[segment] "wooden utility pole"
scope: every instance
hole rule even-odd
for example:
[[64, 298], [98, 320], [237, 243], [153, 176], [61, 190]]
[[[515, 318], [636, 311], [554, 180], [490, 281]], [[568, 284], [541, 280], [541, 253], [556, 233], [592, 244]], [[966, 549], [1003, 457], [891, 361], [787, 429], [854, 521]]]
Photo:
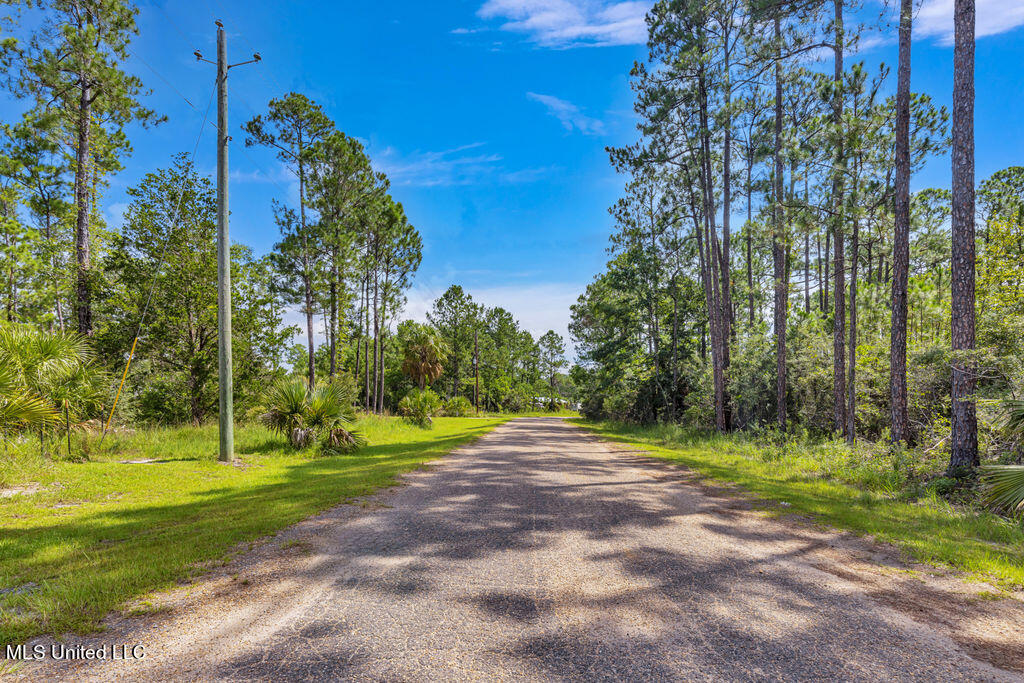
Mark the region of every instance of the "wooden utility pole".
[[475, 379], [474, 402], [476, 414], [479, 415], [479, 374], [478, 351], [478, 331], [474, 329], [474, 367]]
[[[227, 64], [225, 31], [221, 22], [217, 20], [217, 92], [218, 106], [217, 129], [217, 191], [218, 231], [217, 248], [218, 270], [218, 356], [219, 378], [219, 461], [226, 462], [233, 460], [233, 382], [231, 344], [232, 335], [231, 314], [230, 243], [228, 221], [229, 212], [228, 205], [228, 143], [231, 139], [228, 134], [227, 105], [227, 76], [230, 68], [260, 61], [259, 53], [253, 55], [253, 59], [233, 65]], [[214, 63], [203, 58], [200, 52], [195, 51], [196, 60]]]
[[218, 21], [217, 38], [218, 138], [217, 143], [217, 183], [218, 235], [217, 248], [218, 270], [218, 349], [219, 383], [219, 460], [226, 462], [233, 460], [233, 402], [231, 300], [230, 265], [230, 245], [228, 219], [228, 180], [227, 85], [226, 37], [222, 26]]

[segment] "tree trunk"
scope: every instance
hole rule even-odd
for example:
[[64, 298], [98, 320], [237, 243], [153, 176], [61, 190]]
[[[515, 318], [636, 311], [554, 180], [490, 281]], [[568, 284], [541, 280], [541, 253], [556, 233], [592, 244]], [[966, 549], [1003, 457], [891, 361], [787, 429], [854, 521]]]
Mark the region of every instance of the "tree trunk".
[[725, 339], [721, 290], [721, 263], [722, 257], [717, 238], [717, 229], [714, 223], [715, 216], [712, 161], [710, 139], [711, 135], [705, 72], [702, 65], [698, 75], [698, 96], [700, 123], [701, 153], [701, 167], [700, 171], [703, 207], [703, 227], [705, 234], [707, 276], [705, 280], [705, 291], [708, 313], [713, 375], [716, 428], [720, 433], [727, 429], [723, 347], [728, 343]]
[[731, 113], [731, 72], [728, 22], [724, 23], [723, 57], [724, 84], [723, 161], [722, 248], [720, 259], [721, 263], [721, 298], [719, 305], [722, 322], [721, 336], [722, 396], [724, 419], [724, 429], [728, 431], [732, 430], [732, 410], [729, 385], [730, 345], [734, 337], [731, 280], [731, 183], [732, 120]]
[[820, 232], [816, 231], [815, 239], [816, 245], [816, 265], [818, 292], [818, 303], [820, 309], [823, 313], [826, 309], [824, 297], [826, 289], [824, 285], [822, 271], [822, 249], [820, 236]]
[[846, 365], [845, 350], [846, 338], [845, 283], [845, 244], [843, 224], [844, 192], [843, 168], [845, 162], [842, 130], [844, 101], [843, 92], [843, 61], [844, 53], [843, 0], [834, 0], [834, 20], [835, 26], [833, 120], [835, 128], [835, 148], [832, 172], [832, 197], [834, 236], [834, 298], [833, 342], [834, 362], [834, 427], [845, 434], [847, 430], [846, 407]]
[[[314, 356], [314, 336], [313, 329], [314, 321], [312, 287], [308, 265], [308, 255], [304, 254], [303, 258], [304, 262], [303, 280], [306, 320], [308, 357], [307, 376], [308, 387], [312, 388], [315, 383]], [[305, 239], [303, 239], [303, 248], [305, 252]]]
[[950, 474], [959, 477], [978, 464], [977, 421], [974, 394], [976, 382], [973, 363], [964, 358], [963, 354], [973, 351], [975, 343], [975, 221], [974, 156], [974, 71], [975, 0], [955, 0], [954, 13], [955, 44], [954, 49], [954, 81], [952, 135], [952, 263], [951, 336], [954, 355], [952, 378], [952, 416]]
[[374, 276], [373, 325], [374, 336], [373, 343], [373, 377], [371, 405], [376, 413], [377, 406], [378, 357], [380, 334], [379, 307], [379, 286], [378, 275], [375, 271]]
[[363, 282], [360, 282], [360, 292], [359, 290], [360, 301], [359, 308], [356, 310], [359, 317], [359, 324], [355, 347], [355, 365], [354, 378], [358, 381], [361, 357], [360, 351], [364, 334], [363, 320], [364, 290]]
[[785, 271], [786, 249], [786, 237], [784, 233], [782, 197], [783, 186], [782, 135], [783, 111], [783, 89], [781, 45], [782, 38], [780, 17], [776, 15], [774, 22], [775, 39], [777, 43], [776, 52], [775, 75], [774, 165], [773, 238], [772, 245], [774, 285], [774, 323], [776, 343], [776, 404], [778, 429], [786, 430], [787, 415], [786, 406], [786, 321], [788, 290]]
[[677, 361], [678, 327], [678, 292], [677, 287], [676, 276], [674, 273], [672, 281], [673, 313], [672, 334], [672, 349], [671, 353], [672, 371], [671, 416], [672, 421], [676, 420], [677, 412], [678, 368]]
[[330, 360], [329, 375], [332, 379], [336, 373], [337, 343], [338, 315], [338, 283], [339, 275], [337, 265], [337, 256], [332, 254], [332, 277], [330, 287], [329, 337], [330, 349]]
[[825, 233], [824, 279], [823, 302], [824, 300], [823, 313], [827, 317], [830, 306], [831, 272], [831, 263], [830, 258], [832, 250], [832, 233], [831, 229], [826, 228]]
[[365, 298], [366, 304], [364, 308], [365, 325], [367, 333], [364, 339], [364, 408], [368, 413], [370, 409], [370, 381], [369, 370], [370, 362], [369, 357], [370, 351], [369, 347], [370, 337], [369, 286], [369, 271], [367, 271], [365, 285]]
[[305, 294], [307, 329], [308, 362], [307, 375], [308, 386], [312, 389], [315, 383], [315, 353], [313, 329], [313, 303], [312, 280], [310, 261], [310, 253], [306, 229], [304, 191], [305, 184], [303, 158], [302, 136], [300, 130], [297, 155], [298, 160], [299, 199], [300, 205], [300, 229], [302, 237], [303, 261], [303, 278]]
[[388, 290], [388, 278], [385, 277], [384, 289], [385, 293], [381, 301], [380, 327], [382, 336], [380, 344], [379, 357], [378, 385], [375, 389], [375, 393], [377, 397], [377, 405], [376, 409], [378, 413], [382, 413], [384, 406], [384, 364], [385, 342], [383, 335], [387, 328], [386, 315], [386, 293]]
[[[896, 106], [895, 151], [895, 204], [894, 209], [893, 272], [890, 347], [890, 395], [891, 439], [893, 443], [906, 441], [908, 436], [907, 381], [906, 374], [909, 254], [910, 213], [909, 207], [910, 157], [909, 143], [911, 51], [913, 0], [901, 0]], [[869, 264], [872, 264], [869, 247]]]
[[[805, 233], [804, 248], [804, 279], [805, 301], [805, 313], [809, 314], [811, 310], [810, 277], [810, 229], [808, 227]], [[804, 197], [805, 207], [809, 207], [809, 185], [808, 174], [805, 178], [805, 195]]]
[[[856, 397], [856, 356], [857, 334], [856, 324], [857, 304], [858, 255], [859, 245], [859, 218], [854, 217], [851, 240], [851, 268], [849, 294], [849, 357], [848, 388], [847, 429], [847, 441], [853, 443], [856, 438], [855, 419]], [[856, 207], [856, 194], [854, 194], [853, 206]]]
[[91, 336], [93, 331], [90, 272], [91, 266], [88, 193], [91, 134], [91, 89], [85, 74], [81, 74], [81, 88], [78, 117], [78, 143], [76, 153], [76, 163], [75, 182], [76, 222], [75, 242], [77, 267], [76, 302], [76, 313], [79, 333]]
[[754, 307], [754, 294], [752, 268], [752, 182], [751, 174], [752, 162], [750, 159], [750, 145], [748, 141], [747, 180], [747, 212], [746, 251], [746, 269], [748, 292], [748, 305], [749, 323], [752, 328], [755, 322]]

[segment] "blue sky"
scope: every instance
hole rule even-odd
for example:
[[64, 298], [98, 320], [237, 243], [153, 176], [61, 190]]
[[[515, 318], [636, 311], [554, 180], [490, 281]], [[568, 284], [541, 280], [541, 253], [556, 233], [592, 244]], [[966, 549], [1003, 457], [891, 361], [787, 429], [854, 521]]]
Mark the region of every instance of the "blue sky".
[[[611, 222], [607, 213], [623, 183], [609, 167], [604, 148], [635, 140], [628, 72], [634, 60], [645, 58], [643, 14], [649, 2], [593, 0], [471, 0], [314, 3], [204, 0], [142, 4], [129, 67], [154, 91], [146, 102], [170, 119], [156, 129], [132, 131], [133, 153], [106, 193], [107, 216], [116, 226], [125, 202], [125, 189], [178, 152], [192, 150], [213, 85], [213, 67], [194, 61], [193, 49], [214, 56], [214, 18], [225, 22], [230, 62], [243, 61], [259, 50], [264, 61], [230, 72], [230, 119], [236, 135], [231, 147], [231, 237], [265, 253], [276, 239], [270, 199], [295, 197], [294, 181], [269, 153], [244, 147], [238, 126], [283, 92], [299, 90], [321, 103], [342, 130], [363, 140], [377, 168], [392, 177], [393, 192], [424, 237], [424, 259], [407, 307], [407, 315], [420, 318], [428, 304], [451, 283], [460, 283], [484, 303], [507, 306], [531, 331], [565, 330], [569, 305], [604, 264]], [[1008, 165], [1024, 162], [1024, 28], [1024, 1], [978, 0], [977, 93], [977, 173], [979, 180]], [[924, 0], [915, 29], [913, 87], [948, 105], [952, 86], [951, 0]], [[894, 31], [890, 28], [871, 35], [860, 58], [895, 64]], [[930, 163], [914, 180], [914, 187], [948, 186], [949, 160], [945, 156]], [[199, 168], [212, 174], [215, 163], [212, 128], [206, 127], [198, 158]], [[880, 6], [869, 0], [863, 16], [877, 16]]]

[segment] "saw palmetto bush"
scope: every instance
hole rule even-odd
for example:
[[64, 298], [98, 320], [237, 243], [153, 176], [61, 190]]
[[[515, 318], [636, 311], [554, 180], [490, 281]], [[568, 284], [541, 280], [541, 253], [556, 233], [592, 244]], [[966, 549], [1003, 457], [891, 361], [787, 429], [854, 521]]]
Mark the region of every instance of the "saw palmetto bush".
[[38, 433], [57, 427], [72, 428], [100, 413], [108, 387], [108, 377], [94, 362], [93, 352], [85, 338], [80, 335], [40, 330], [24, 325], [0, 324], [0, 427], [5, 437], [28, 431]]
[[413, 388], [399, 403], [399, 412], [409, 421], [425, 429], [432, 427], [432, 418], [440, 413], [442, 407], [442, 403], [438, 395], [429, 389], [423, 389]]
[[10, 435], [26, 429], [36, 430], [48, 425], [57, 419], [57, 413], [52, 405], [43, 398], [28, 391], [20, 385], [14, 373], [8, 368], [0, 367], [0, 433], [5, 438]]
[[365, 440], [352, 426], [356, 419], [354, 406], [355, 392], [354, 383], [343, 378], [319, 383], [310, 391], [302, 378], [287, 378], [272, 386], [265, 398], [266, 411], [262, 416], [262, 422], [271, 429], [286, 436], [291, 446], [298, 449], [306, 448], [319, 438], [325, 452], [351, 452], [365, 444]]
[[452, 417], [466, 417], [474, 414], [474, 405], [469, 399], [463, 396], [457, 396], [443, 402], [443, 412], [445, 416]]
[[[1018, 512], [1024, 511], [1024, 465], [989, 465], [981, 468], [981, 476], [986, 498], [997, 507]], [[1024, 432], [1024, 400], [1010, 400], [1005, 402], [1006, 420], [1006, 430], [1014, 435], [1019, 436]]]
[[306, 404], [306, 423], [313, 432], [322, 439], [322, 448], [326, 451], [347, 453], [355, 450], [365, 444], [365, 439], [351, 427], [357, 417], [354, 406], [355, 394], [354, 384], [340, 380], [318, 384], [308, 396]]

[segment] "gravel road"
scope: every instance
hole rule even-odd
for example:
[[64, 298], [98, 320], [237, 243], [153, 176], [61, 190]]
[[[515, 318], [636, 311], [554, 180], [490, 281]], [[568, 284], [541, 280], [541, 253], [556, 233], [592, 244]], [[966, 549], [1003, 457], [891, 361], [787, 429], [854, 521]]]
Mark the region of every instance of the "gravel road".
[[144, 644], [147, 657], [136, 661], [25, 664], [20, 673], [29, 679], [182, 679], [535, 680], [1020, 680], [1019, 675], [998, 666], [1014, 665], [1013, 652], [1001, 653], [1002, 634], [1023, 633], [1019, 599], [970, 602], [971, 613], [948, 607], [980, 587], [949, 576], [908, 569], [883, 548], [797, 522], [770, 518], [736, 495], [702, 486], [686, 471], [604, 442], [560, 419], [515, 419], [361, 506], [345, 505], [298, 525], [196, 583], [161, 598], [168, 611], [143, 618], [112, 617], [104, 634], [68, 642], [89, 645]]

